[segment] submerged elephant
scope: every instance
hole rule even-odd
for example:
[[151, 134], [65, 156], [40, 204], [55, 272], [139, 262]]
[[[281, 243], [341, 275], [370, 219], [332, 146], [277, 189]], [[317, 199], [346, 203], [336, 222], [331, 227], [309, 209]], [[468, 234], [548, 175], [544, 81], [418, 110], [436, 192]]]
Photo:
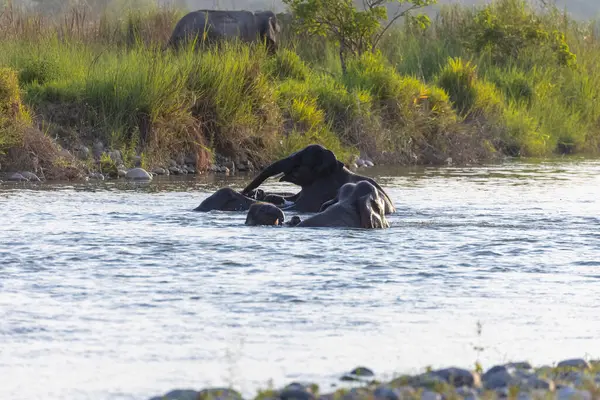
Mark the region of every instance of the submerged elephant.
[[[361, 181], [357, 183], [347, 183], [341, 187], [335, 201], [324, 207], [321, 212], [302, 221], [295, 215], [287, 225], [302, 227], [339, 227], [373, 229], [380, 229], [389, 228], [389, 224], [385, 216], [385, 204], [379, 193], [378, 189], [368, 181]], [[285, 220], [284, 212], [275, 205], [268, 203], [255, 203], [250, 207], [246, 220], [246, 225], [283, 225]]]
[[281, 30], [279, 23], [275, 14], [270, 11], [262, 11], [258, 12], [242, 11], [198, 10], [186, 14], [175, 26], [167, 46], [177, 48], [184, 42], [198, 38], [199, 43], [206, 39], [209, 43], [227, 39], [238, 38], [246, 42], [252, 42], [260, 40], [265, 40], [269, 53], [274, 53], [278, 46], [278, 36]]
[[[346, 168], [343, 163], [336, 159], [334, 153], [320, 145], [310, 145], [301, 150], [268, 166], [240, 193], [230, 188], [222, 188], [206, 199], [197, 207], [194, 211], [208, 211], [212, 210], [233, 211], [240, 211], [247, 210], [257, 201], [266, 201], [279, 206], [284, 210], [291, 210], [301, 212], [319, 212], [324, 203], [334, 201], [340, 188], [345, 184], [366, 181], [373, 185], [379, 192], [379, 197], [383, 200], [385, 215], [396, 211], [391, 199], [385, 192], [373, 179], [356, 174]], [[292, 183], [302, 187], [299, 193], [289, 196], [282, 196], [275, 194], [267, 194], [262, 198], [258, 197], [260, 189], [256, 190], [265, 180], [280, 174], [284, 174], [279, 181]]]

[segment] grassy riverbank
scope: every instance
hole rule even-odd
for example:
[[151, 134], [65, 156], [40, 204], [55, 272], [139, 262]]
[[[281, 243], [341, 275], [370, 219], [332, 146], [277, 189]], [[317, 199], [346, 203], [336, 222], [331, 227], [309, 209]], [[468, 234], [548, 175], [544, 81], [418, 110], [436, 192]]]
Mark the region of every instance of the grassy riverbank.
[[426, 31], [404, 24], [390, 30], [377, 53], [349, 60], [347, 73], [343, 75], [334, 45], [295, 35], [286, 26], [280, 52], [271, 58], [260, 47], [231, 44], [219, 50], [173, 52], [162, 49], [173, 27], [185, 11], [168, 8], [139, 7], [132, 11], [105, 10], [103, 14], [85, 15], [85, 9], [74, 9], [57, 19], [5, 8], [0, 25], [0, 163], [2, 170], [35, 170], [43, 167], [46, 177], [77, 176], [79, 171], [113, 171], [117, 165], [152, 167], [189, 163], [201, 170], [216, 162], [217, 154], [244, 166], [248, 160], [257, 167], [316, 141], [328, 147], [349, 164], [359, 154], [378, 163], [410, 164], [415, 163], [477, 162], [503, 156], [548, 156], [562, 154], [597, 154], [600, 146], [600, 68], [600, 45], [590, 23], [576, 22], [554, 10], [535, 13], [518, 0], [499, 0], [492, 6], [478, 9], [447, 7]]

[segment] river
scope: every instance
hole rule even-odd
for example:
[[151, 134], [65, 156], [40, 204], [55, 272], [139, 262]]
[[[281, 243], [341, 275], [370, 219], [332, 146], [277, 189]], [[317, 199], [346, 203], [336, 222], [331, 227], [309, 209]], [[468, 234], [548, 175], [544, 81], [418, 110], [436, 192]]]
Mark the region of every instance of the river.
[[[276, 387], [294, 380], [318, 382], [326, 392], [342, 373], [363, 364], [385, 379], [397, 373], [417, 373], [427, 365], [472, 367], [477, 359], [487, 368], [502, 361], [527, 360], [540, 365], [571, 357], [600, 356], [600, 160], [555, 160], [461, 168], [374, 168], [360, 171], [376, 178], [395, 202], [398, 212], [389, 217], [390, 230], [315, 229], [280, 227], [245, 227], [245, 213], [225, 212], [197, 213], [190, 211], [217, 188], [228, 184], [240, 189], [251, 177], [201, 177], [158, 179], [148, 184], [117, 182], [0, 184], [0, 399], [147, 399], [175, 388], [199, 388], [231, 384], [248, 397], [272, 381]], [[295, 189], [275, 181], [266, 187], [275, 190]]]

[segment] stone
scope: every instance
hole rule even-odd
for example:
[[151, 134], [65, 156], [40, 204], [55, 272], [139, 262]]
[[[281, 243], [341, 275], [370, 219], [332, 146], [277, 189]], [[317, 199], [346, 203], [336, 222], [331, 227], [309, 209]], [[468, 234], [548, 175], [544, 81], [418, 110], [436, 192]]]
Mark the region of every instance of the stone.
[[170, 167], [169, 168], [168, 170], [170, 174], [175, 175], [181, 175], [185, 173], [177, 166], [173, 167], [174, 166]]
[[556, 392], [556, 400], [592, 400], [592, 396], [590, 392], [585, 390], [581, 390], [575, 389], [571, 387], [564, 387]]
[[104, 175], [101, 173], [94, 172], [89, 174], [89, 179], [94, 180], [99, 180], [104, 181], [105, 179]]
[[187, 155], [186, 155], [184, 159], [184, 164], [188, 165], [197, 166], [198, 159], [198, 155], [196, 153], [192, 153]]
[[207, 389], [204, 389], [199, 392], [195, 400], [243, 400], [241, 394], [233, 389], [223, 388], [211, 388]]
[[117, 176], [120, 178], [122, 178], [126, 176], [127, 172], [127, 170], [126, 169], [118, 168], [117, 171]]
[[31, 172], [25, 171], [23, 172], [20, 173], [20, 174], [29, 181], [35, 181], [39, 182], [41, 181], [39, 177], [35, 174]]
[[359, 158], [355, 163], [357, 166], [357, 167], [361, 167], [365, 166], [365, 161]]
[[525, 370], [530, 370], [532, 369], [532, 365], [529, 362], [525, 361], [523, 362], [512, 362], [504, 365], [505, 367], [510, 368]]
[[314, 400], [315, 398], [313, 394], [308, 391], [300, 385], [297, 385], [301, 387], [294, 386], [286, 388], [279, 393], [279, 400]]
[[103, 143], [98, 141], [94, 143], [92, 147], [92, 152], [94, 159], [95, 159], [99, 160], [104, 152], [104, 145], [102, 144]]
[[348, 373], [343, 375], [340, 379], [343, 381], [364, 381], [365, 379], [372, 380], [374, 377], [374, 372], [370, 369], [366, 367], [357, 367]]
[[375, 399], [376, 400], [400, 400], [398, 393], [394, 390], [388, 387], [384, 386], [380, 386], [375, 389], [373, 394]]
[[211, 172], [220, 172], [220, 167], [214, 164], [212, 165], [207, 169]]
[[121, 152], [118, 150], [112, 150], [107, 153], [110, 159], [116, 164], [120, 164], [123, 162]]
[[185, 165], [184, 168], [187, 172], [187, 173], [192, 174], [196, 174], [197, 171], [196, 170], [193, 166], [189, 165]]
[[20, 173], [14, 173], [7, 179], [10, 181], [19, 182], [28, 181], [28, 179]]
[[464, 399], [477, 400], [478, 398], [478, 392], [472, 388], [464, 386], [456, 389], [456, 393]]
[[169, 161], [169, 167], [177, 167], [177, 162], [175, 160], [171, 159]]
[[144, 180], [148, 181], [152, 180], [152, 177], [148, 172], [141, 168], [134, 168], [128, 171], [127, 172], [125, 178], [133, 180]]
[[91, 151], [90, 150], [87, 146], [83, 145], [79, 145], [74, 148], [74, 155], [80, 160], [85, 161], [89, 159]]
[[164, 168], [159, 167], [152, 170], [152, 173], [156, 175], [169, 175], [169, 171], [168, 170]]
[[569, 359], [561, 361], [557, 365], [557, 367], [561, 368], [566, 367], [582, 369], [591, 369], [591, 366], [589, 362], [583, 359]]
[[149, 400], [198, 400], [199, 392], [192, 390], [183, 390], [177, 389], [169, 392], [161, 396], [154, 397]]
[[543, 379], [536, 376], [532, 376], [532, 377], [526, 380], [522, 385], [529, 389], [539, 389], [547, 391], [554, 391], [556, 387], [553, 381], [548, 379]]
[[142, 163], [142, 159], [141, 156], [133, 156], [132, 158], [134, 166], [135, 167], [141, 167]]
[[504, 366], [495, 366], [486, 372], [482, 377], [483, 385], [485, 389], [492, 390], [503, 388], [510, 386], [515, 384], [517, 380], [513, 375], [509, 369]]
[[440, 377], [440, 378], [456, 387], [464, 386], [473, 387], [479, 387], [481, 384], [481, 380], [479, 374], [470, 371], [465, 369], [456, 368], [447, 368], [434, 371], [430, 372], [431, 375]]
[[442, 400], [442, 396], [438, 393], [432, 391], [426, 390], [421, 394], [421, 400]]
[[373, 162], [369, 160], [365, 160], [364, 163], [366, 167], [373, 167], [374, 165], [374, 163]]

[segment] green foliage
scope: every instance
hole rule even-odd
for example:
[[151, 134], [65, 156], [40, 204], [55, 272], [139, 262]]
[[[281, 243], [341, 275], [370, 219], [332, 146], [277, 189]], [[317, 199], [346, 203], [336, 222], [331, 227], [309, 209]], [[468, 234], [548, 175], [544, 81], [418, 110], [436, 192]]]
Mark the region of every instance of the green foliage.
[[56, 62], [50, 59], [41, 59], [33, 59], [28, 62], [19, 73], [19, 81], [23, 84], [29, 84], [35, 82], [39, 84], [44, 84], [57, 78], [59, 74], [59, 68]]
[[288, 49], [281, 49], [274, 57], [269, 60], [267, 67], [270, 75], [280, 79], [288, 79], [305, 80], [308, 76], [310, 72], [309, 69], [302, 59], [298, 55], [298, 54]]
[[500, 64], [516, 58], [523, 49], [532, 48], [549, 47], [553, 49], [557, 61], [560, 65], [572, 67], [576, 62], [576, 57], [570, 50], [563, 33], [555, 29], [549, 30], [542, 20], [529, 6], [525, 0], [504, 0], [493, 2], [479, 10], [465, 27], [465, 44], [468, 48], [477, 53], [488, 53], [494, 62]]
[[441, 72], [437, 80], [437, 84], [448, 92], [451, 100], [460, 115], [468, 115], [474, 106], [477, 98], [477, 92], [475, 84], [477, 78], [476, 71], [476, 66], [472, 65], [470, 61], [464, 62], [459, 58], [455, 59], [451, 58]]
[[0, 68], [0, 154], [4, 153], [10, 147], [18, 144], [22, 139], [23, 134], [22, 130], [30, 121], [29, 115], [21, 103], [21, 98], [17, 73], [13, 69], [7, 68]]
[[[388, 19], [392, 22], [404, 16], [413, 20], [417, 24], [423, 28], [429, 25], [429, 18], [424, 15], [412, 16], [411, 12], [415, 9], [436, 3], [437, 0], [364, 0], [362, 9], [358, 9], [352, 0], [283, 0], [291, 9], [300, 22], [297, 29], [310, 35], [322, 36], [335, 43], [339, 48], [339, 54], [343, 72], [347, 71], [345, 61], [347, 56], [360, 56], [366, 51], [374, 49], [391, 24], [381, 25]], [[391, 3], [396, 3], [399, 7], [397, 12], [392, 16], [388, 16], [387, 7]], [[407, 8], [400, 7], [408, 4]]]

